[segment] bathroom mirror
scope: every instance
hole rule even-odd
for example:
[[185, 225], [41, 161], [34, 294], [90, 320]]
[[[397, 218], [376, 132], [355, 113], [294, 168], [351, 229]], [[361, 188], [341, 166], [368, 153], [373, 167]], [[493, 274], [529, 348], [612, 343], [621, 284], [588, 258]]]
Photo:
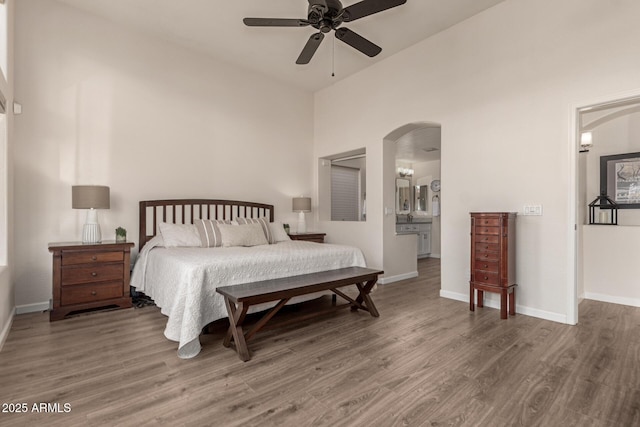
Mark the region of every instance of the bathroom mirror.
[[429, 185], [417, 185], [414, 187], [415, 195], [415, 211], [426, 212], [428, 209], [428, 195]]
[[431, 201], [433, 194], [430, 188], [430, 184], [432, 180], [432, 176], [422, 176], [416, 180], [416, 184], [413, 188], [414, 192], [414, 210], [422, 215], [431, 215]]
[[398, 178], [396, 180], [396, 212], [400, 214], [407, 214], [411, 212], [411, 189], [410, 182], [408, 179]]

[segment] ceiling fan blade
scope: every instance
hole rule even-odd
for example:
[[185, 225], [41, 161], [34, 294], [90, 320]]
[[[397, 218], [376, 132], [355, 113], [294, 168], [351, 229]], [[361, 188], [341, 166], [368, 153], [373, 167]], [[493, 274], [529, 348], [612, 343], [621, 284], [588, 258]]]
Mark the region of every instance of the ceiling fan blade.
[[272, 18], [271, 18], [244, 18], [243, 20], [244, 24], [248, 26], [269, 27], [303, 27], [311, 24], [305, 20], [301, 19]]
[[346, 28], [340, 28], [335, 31], [335, 36], [340, 40], [349, 45], [368, 56], [373, 57], [379, 54], [382, 50], [381, 48], [353, 31]]
[[363, 0], [359, 2], [345, 8], [344, 7], [343, 18], [344, 22], [350, 22], [376, 13], [405, 4], [407, 0]]
[[296, 64], [302, 65], [304, 64], [308, 64], [318, 48], [324, 37], [324, 33], [320, 32], [318, 33], [312, 34], [304, 47], [297, 60], [296, 59]]

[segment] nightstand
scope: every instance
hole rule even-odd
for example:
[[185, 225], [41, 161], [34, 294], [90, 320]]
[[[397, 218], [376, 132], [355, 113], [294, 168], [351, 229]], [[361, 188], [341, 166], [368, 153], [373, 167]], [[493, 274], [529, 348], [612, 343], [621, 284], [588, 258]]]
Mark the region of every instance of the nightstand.
[[324, 243], [324, 236], [327, 234], [325, 233], [306, 232], [308, 233], [290, 233], [288, 234], [291, 240], [300, 240], [313, 242], [320, 243]]
[[128, 308], [132, 307], [129, 289], [130, 269], [130, 251], [134, 244], [130, 242], [118, 243], [112, 241], [101, 243], [92, 244], [72, 243], [49, 243], [49, 250], [53, 255], [53, 309], [50, 313], [50, 321], [60, 320], [71, 314], [98, 308]]

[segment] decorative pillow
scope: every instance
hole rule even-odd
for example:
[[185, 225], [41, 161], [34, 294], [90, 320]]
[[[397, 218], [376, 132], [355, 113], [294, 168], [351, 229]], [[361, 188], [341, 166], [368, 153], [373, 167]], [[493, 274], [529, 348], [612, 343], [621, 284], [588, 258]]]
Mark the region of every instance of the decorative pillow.
[[222, 240], [220, 232], [218, 226], [220, 224], [230, 224], [230, 221], [222, 220], [216, 220], [198, 219], [194, 221], [194, 224], [197, 228], [199, 235], [201, 243], [200, 247], [222, 247]]
[[283, 226], [284, 225], [280, 222], [269, 223], [269, 225], [273, 242], [269, 243], [275, 243], [283, 241], [289, 241], [291, 240]]
[[247, 224], [260, 224], [264, 233], [266, 239], [269, 244], [276, 243], [272, 236], [268, 221], [264, 218], [247, 218], [239, 217], [234, 220], [240, 225]]
[[160, 233], [164, 242], [164, 247], [197, 247], [201, 245], [200, 238], [196, 226], [192, 224], [176, 224], [161, 222], [159, 226]]
[[221, 235], [223, 247], [244, 246], [251, 246], [264, 245], [268, 244], [264, 233], [261, 224], [257, 223], [253, 224], [236, 225], [226, 224], [217, 224]]

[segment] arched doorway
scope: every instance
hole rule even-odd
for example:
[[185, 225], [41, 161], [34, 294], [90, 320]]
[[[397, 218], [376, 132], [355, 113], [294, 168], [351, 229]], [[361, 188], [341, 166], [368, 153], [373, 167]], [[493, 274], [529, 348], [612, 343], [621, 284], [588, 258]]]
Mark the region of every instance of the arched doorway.
[[[418, 256], [426, 257], [431, 256], [440, 257], [440, 219], [441, 193], [439, 188], [441, 141], [441, 125], [433, 122], [414, 122], [398, 127], [383, 138], [383, 200], [384, 204], [383, 257], [385, 277], [381, 283], [389, 283], [417, 276], [417, 264]], [[410, 197], [401, 203], [397, 201], [397, 184], [401, 181], [410, 187]], [[418, 225], [410, 228], [418, 228], [417, 234], [405, 234], [399, 231], [402, 227], [398, 225], [407, 222], [414, 224], [422, 223], [427, 225]], [[398, 167], [413, 171], [410, 174], [398, 171]], [[416, 186], [424, 190], [416, 194]], [[433, 201], [437, 202], [434, 216]]]

